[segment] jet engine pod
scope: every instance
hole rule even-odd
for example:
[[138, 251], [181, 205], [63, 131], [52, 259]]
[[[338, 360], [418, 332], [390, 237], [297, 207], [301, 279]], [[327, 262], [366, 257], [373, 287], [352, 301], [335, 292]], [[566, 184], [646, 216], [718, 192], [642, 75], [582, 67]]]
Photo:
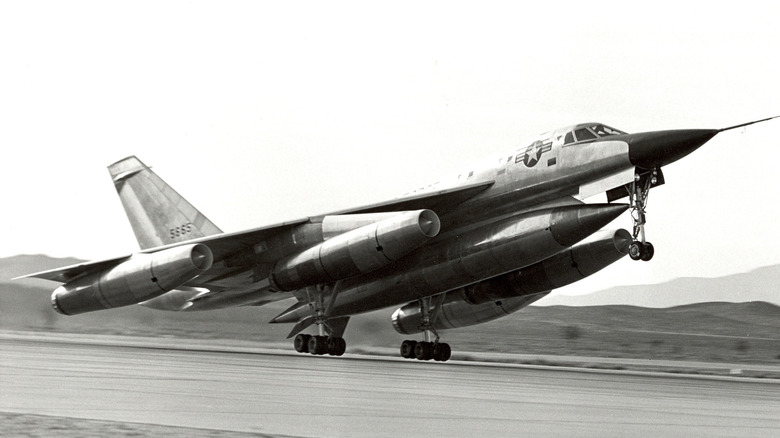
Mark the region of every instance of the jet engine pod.
[[370, 272], [388, 265], [414, 250], [431, 238], [437, 235], [440, 229], [439, 217], [432, 210], [419, 210], [400, 213], [396, 216], [349, 231], [331, 238], [313, 247], [280, 261], [274, 266], [270, 278], [273, 286], [280, 290], [290, 291], [318, 284], [327, 283]]
[[174, 289], [209, 269], [214, 261], [211, 250], [203, 244], [192, 244], [175, 247], [149, 254], [135, 254], [127, 260], [111, 268], [79, 278], [61, 286], [54, 291], [51, 298], [54, 310], [65, 315], [73, 315], [92, 311], [125, 306], [142, 302]]
[[[442, 308], [437, 319], [432, 323], [432, 329], [443, 330], [469, 326], [487, 322], [503, 317], [523, 308], [547, 295], [548, 291], [535, 294], [509, 298], [502, 300], [475, 305], [464, 301], [461, 295], [456, 291], [448, 292], [442, 304]], [[396, 310], [391, 317], [394, 328], [398, 333], [409, 335], [422, 332], [422, 317], [418, 302], [412, 302]], [[433, 308], [430, 313], [434, 313], [438, 310]]]

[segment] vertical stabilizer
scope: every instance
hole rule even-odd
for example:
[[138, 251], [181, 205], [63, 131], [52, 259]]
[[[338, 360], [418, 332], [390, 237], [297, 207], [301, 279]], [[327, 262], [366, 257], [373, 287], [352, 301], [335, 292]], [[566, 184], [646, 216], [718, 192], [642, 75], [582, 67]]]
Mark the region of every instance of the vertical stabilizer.
[[147, 249], [221, 233], [222, 231], [159, 177], [135, 156], [130, 156], [109, 166], [108, 169], [141, 249]]

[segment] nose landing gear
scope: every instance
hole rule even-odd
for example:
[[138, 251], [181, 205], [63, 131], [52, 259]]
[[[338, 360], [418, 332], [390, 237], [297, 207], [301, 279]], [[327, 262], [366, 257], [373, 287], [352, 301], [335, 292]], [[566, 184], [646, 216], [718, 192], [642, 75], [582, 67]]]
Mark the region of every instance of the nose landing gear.
[[650, 261], [654, 255], [654, 248], [652, 244], [646, 241], [645, 231], [646, 217], [646, 210], [650, 188], [658, 183], [658, 171], [655, 170], [641, 175], [637, 174], [629, 189], [629, 194], [631, 209], [631, 214], [633, 221], [633, 241], [629, 247], [629, 255], [632, 260]]

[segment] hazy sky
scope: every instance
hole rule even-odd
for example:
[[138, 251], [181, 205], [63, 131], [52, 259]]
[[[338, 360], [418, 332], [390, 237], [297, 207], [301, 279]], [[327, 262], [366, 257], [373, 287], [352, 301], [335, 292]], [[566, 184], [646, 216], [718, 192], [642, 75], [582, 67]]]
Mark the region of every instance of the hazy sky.
[[[596, 120], [630, 132], [676, 128], [718, 128], [780, 114], [780, 7], [742, 1], [728, 6], [686, 7], [682, 2], [641, 4], [587, 2], [586, 6], [549, 2], [520, 7], [516, 2], [455, 5], [450, 2], [274, 2], [2, 2], [0, 6], [0, 145], [4, 152], [0, 172], [0, 257], [29, 253], [96, 258], [120, 255], [138, 248], [105, 167], [124, 156], [137, 155], [223, 229], [233, 231], [384, 200], [466, 168], [476, 160], [522, 146], [528, 137], [569, 124]], [[723, 133], [689, 157], [665, 169], [667, 184], [651, 193], [647, 230], [657, 254], [650, 264], [622, 260], [592, 279], [561, 291], [569, 294], [622, 284], [653, 283], [680, 276], [717, 276], [779, 263], [780, 120]], [[627, 214], [614, 227], [631, 228]]]

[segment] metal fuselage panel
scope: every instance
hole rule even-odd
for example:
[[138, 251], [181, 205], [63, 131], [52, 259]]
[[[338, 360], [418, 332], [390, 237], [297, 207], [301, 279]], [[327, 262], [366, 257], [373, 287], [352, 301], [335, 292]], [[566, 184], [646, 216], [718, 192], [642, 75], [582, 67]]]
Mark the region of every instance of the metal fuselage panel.
[[[468, 247], [512, 227], [512, 218], [554, 206], [579, 204], [573, 197], [578, 194], [580, 186], [619, 171], [632, 168], [626, 142], [604, 138], [596, 141], [563, 145], [561, 132], [557, 131], [540, 138], [528, 146], [481, 163], [450, 180], [445, 180], [420, 190], [415, 194], [472, 184], [484, 181], [495, 181], [493, 186], [441, 216], [441, 233], [401, 260], [380, 271], [351, 278], [345, 281], [346, 290], [339, 295], [336, 313], [359, 313], [394, 305], [400, 305], [423, 296], [433, 295], [489, 278], [482, 275], [498, 275], [493, 273], [457, 271], [450, 262], [465, 256]], [[352, 226], [342, 219], [302, 224], [287, 233], [280, 233], [258, 244], [251, 250], [215, 264], [209, 272], [190, 284], [224, 291], [192, 303], [186, 310], [202, 310], [232, 306], [237, 304], [248, 305], [289, 298], [290, 294], [273, 290], [266, 277], [276, 261], [309, 248]], [[529, 256], [501, 267], [503, 273], [538, 261]], [[523, 240], [522, 246], [532, 251], [542, 238], [529, 230], [529, 237]], [[482, 253], [472, 262], [476, 265], [496, 263], [495, 255]], [[531, 215], [524, 226], [545, 229], [544, 219]], [[356, 215], [356, 223], [363, 224], [371, 219], [364, 215]]]

